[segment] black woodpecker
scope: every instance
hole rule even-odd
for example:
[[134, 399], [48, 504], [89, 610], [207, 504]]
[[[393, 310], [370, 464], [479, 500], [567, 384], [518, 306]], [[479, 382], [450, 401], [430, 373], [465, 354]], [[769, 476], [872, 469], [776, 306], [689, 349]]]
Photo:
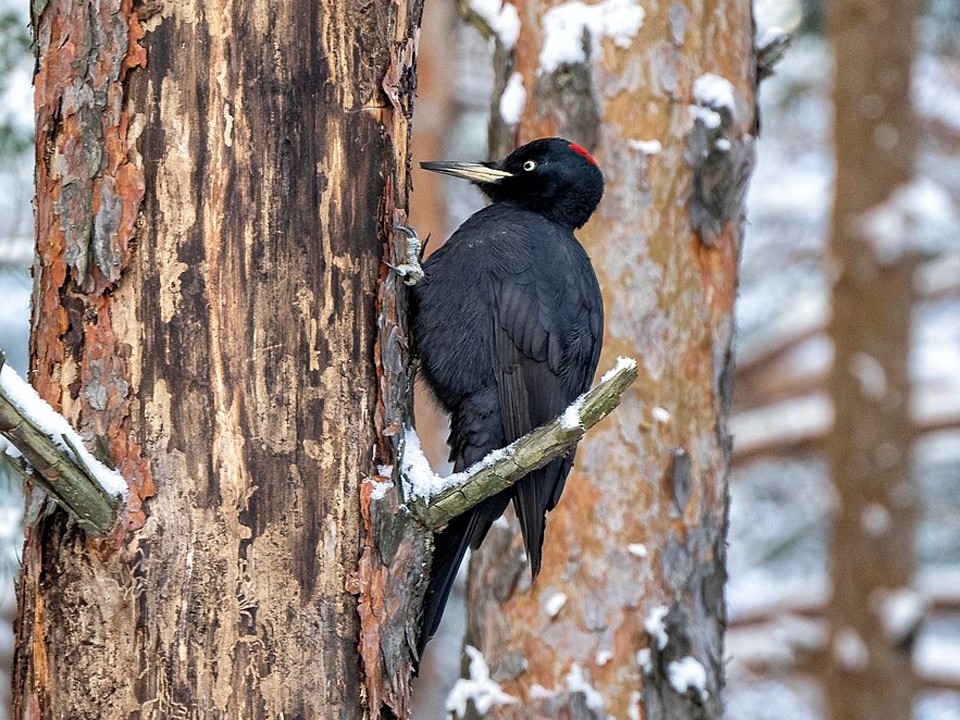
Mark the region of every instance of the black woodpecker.
[[[424, 264], [425, 278], [413, 287], [412, 317], [417, 351], [426, 383], [451, 419], [449, 442], [454, 471], [461, 471], [555, 417], [590, 387], [600, 355], [603, 321], [602, 297], [590, 259], [572, 232], [585, 224], [602, 198], [604, 183], [598, 164], [584, 148], [560, 138], [544, 138], [522, 145], [501, 162], [425, 162], [424, 169], [466, 179], [478, 186], [493, 202], [467, 219]], [[451, 521], [446, 528], [435, 534], [435, 549], [421, 627], [420, 652], [437, 628], [459, 566], [468, 547], [478, 548], [491, 525], [513, 499], [534, 579], [540, 570], [546, 512], [556, 507], [576, 449], [521, 479], [518, 483]]]

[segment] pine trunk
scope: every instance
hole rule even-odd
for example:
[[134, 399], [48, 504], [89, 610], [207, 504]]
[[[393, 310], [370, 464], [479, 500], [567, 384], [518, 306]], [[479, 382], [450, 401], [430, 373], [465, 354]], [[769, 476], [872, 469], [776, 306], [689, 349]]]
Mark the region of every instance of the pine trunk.
[[132, 0], [51, 0], [33, 3], [37, 43], [37, 257], [32, 342], [32, 381], [129, 479], [132, 493], [124, 523], [107, 539], [91, 541], [49, 503], [35, 502], [23, 554], [16, 656], [16, 715], [22, 718], [360, 718], [367, 712], [360, 668], [357, 572], [361, 545], [360, 483], [389, 459], [379, 436], [377, 333], [382, 250], [407, 195], [407, 121], [412, 97], [414, 40], [421, 6], [414, 0], [394, 4], [289, 2], [144, 3], [133, 7]]
[[919, 604], [913, 589], [914, 548], [918, 501], [911, 477], [910, 385], [908, 372], [915, 261], [907, 255], [892, 262], [875, 252], [877, 239], [865, 231], [866, 213], [890, 200], [895, 190], [912, 181], [919, 129], [910, 104], [911, 69], [916, 46], [914, 34], [922, 5], [918, 0], [896, 3], [879, 0], [842, 0], [830, 4], [828, 19], [834, 54], [835, 150], [837, 169], [830, 249], [835, 275], [829, 332], [835, 348], [830, 384], [836, 422], [827, 442], [830, 470], [839, 497], [831, 548], [833, 595], [827, 612], [831, 633], [830, 660], [824, 664], [830, 716], [836, 720], [891, 720], [911, 717], [917, 682], [910, 663], [914, 628], [889, 626], [893, 603]]
[[[487, 718], [720, 718], [722, 713], [725, 553], [730, 438], [726, 430], [732, 371], [731, 341], [744, 217], [743, 198], [754, 152], [756, 83], [751, 5], [744, 0], [644, 5], [647, 16], [626, 49], [608, 38], [596, 45], [585, 35], [586, 60], [541, 73], [544, 16], [553, 3], [529, 0], [517, 3], [523, 23], [517, 47], [500, 69], [500, 88], [512, 71], [520, 72], [529, 97], [518, 128], [509, 128], [495, 115], [492, 145], [500, 149], [538, 136], [558, 134], [587, 147], [597, 158], [606, 178], [606, 192], [596, 216], [579, 234], [594, 262], [604, 294], [606, 324], [601, 373], [621, 354], [639, 359], [640, 378], [614, 415], [585, 436], [558, 509], [549, 514], [541, 575], [532, 585], [517, 533], [497, 527], [473, 559], [468, 595], [468, 643], [483, 651], [493, 677], [518, 702], [495, 705]], [[729, 103], [707, 91], [719, 87], [730, 87]], [[696, 84], [706, 73], [723, 77], [730, 86], [715, 78]], [[622, 16], [606, 27], [624, 31]]]

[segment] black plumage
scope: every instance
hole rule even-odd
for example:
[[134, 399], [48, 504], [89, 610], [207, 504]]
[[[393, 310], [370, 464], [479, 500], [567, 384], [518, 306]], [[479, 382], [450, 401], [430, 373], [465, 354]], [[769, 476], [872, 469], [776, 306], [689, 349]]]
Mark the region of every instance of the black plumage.
[[[597, 366], [602, 336], [603, 313], [600, 290], [588, 256], [572, 232], [586, 222], [603, 196], [603, 176], [592, 157], [583, 148], [556, 137], [527, 143], [500, 163], [423, 163], [424, 168], [472, 180], [493, 202], [473, 215], [424, 263], [425, 278], [414, 286], [412, 309], [417, 350], [426, 382], [451, 419], [449, 442], [455, 471], [460, 471], [558, 415], [590, 385]], [[437, 628], [451, 587], [467, 547], [477, 548], [493, 522], [513, 499], [533, 576], [539, 573], [546, 512], [556, 507], [576, 451], [571, 452], [526, 476], [509, 489], [481, 503], [435, 535], [435, 549], [421, 630], [421, 649]]]

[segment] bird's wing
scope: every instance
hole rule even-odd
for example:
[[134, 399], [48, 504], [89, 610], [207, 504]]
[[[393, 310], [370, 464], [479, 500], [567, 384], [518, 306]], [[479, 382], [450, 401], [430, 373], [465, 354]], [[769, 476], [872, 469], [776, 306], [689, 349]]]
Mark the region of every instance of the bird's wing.
[[[572, 238], [556, 237], [537, 243], [515, 242], [509, 253], [510, 265], [502, 264], [499, 283], [494, 289], [495, 324], [493, 350], [493, 363], [505, 439], [510, 442], [557, 416], [580, 394], [588, 389], [597, 365], [602, 331], [602, 307], [595, 278], [586, 253]], [[517, 483], [514, 496], [534, 576], [538, 570], [546, 511], [555, 508], [574, 457], [572, 450], [566, 457], [555, 460]], [[548, 251], [536, 256], [538, 247]]]

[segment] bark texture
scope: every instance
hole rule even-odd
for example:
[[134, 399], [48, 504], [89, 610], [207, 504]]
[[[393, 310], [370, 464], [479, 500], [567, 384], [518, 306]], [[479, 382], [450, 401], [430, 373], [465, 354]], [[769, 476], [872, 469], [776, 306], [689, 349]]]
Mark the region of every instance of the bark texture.
[[52, 0], [34, 3], [37, 44], [37, 258], [31, 377], [39, 392], [114, 461], [133, 486], [126, 521], [105, 541], [91, 540], [50, 506], [29, 524], [23, 557], [16, 653], [16, 713], [22, 718], [361, 718], [366, 711], [360, 659], [357, 571], [363, 532], [360, 511], [361, 484], [390, 453], [377, 436], [388, 424], [378, 412], [377, 293], [383, 249], [406, 198], [408, 135], [418, 3], [228, 1], [131, 4], [131, 0]]
[[914, 32], [922, 4], [916, 0], [891, 4], [876, 0], [842, 0], [830, 4], [828, 18], [834, 53], [835, 145], [837, 173], [830, 249], [835, 273], [829, 331], [834, 345], [834, 363], [829, 385], [835, 412], [834, 428], [827, 440], [827, 453], [839, 500], [831, 547], [833, 594], [828, 611], [832, 648], [825, 681], [831, 717], [840, 720], [910, 718], [917, 681], [911, 666], [912, 631], [893, 632], [883, 623], [892, 603], [909, 597], [914, 576], [914, 541], [918, 499], [911, 482], [910, 387], [908, 369], [915, 260], [906, 255], [894, 262], [885, 262], [874, 250], [874, 239], [865, 231], [864, 214], [887, 201], [895, 190], [912, 180], [919, 128], [910, 103], [910, 78], [916, 46]]
[[[559, 506], [548, 518], [542, 573], [532, 586], [517, 534], [497, 527], [473, 559], [468, 596], [468, 643], [483, 651], [495, 680], [520, 702], [492, 707], [488, 718], [720, 718], [723, 677], [725, 539], [730, 436], [725, 432], [732, 370], [731, 341], [743, 223], [743, 195], [752, 160], [756, 121], [753, 28], [750, 3], [740, 0], [646, 4], [644, 23], [626, 48], [601, 37], [595, 46], [586, 32], [587, 60], [539, 73], [545, 13], [556, 3], [527, 0], [517, 3], [523, 25], [517, 47], [500, 72], [521, 72], [529, 98], [517, 130], [495, 122], [493, 147], [500, 151], [535, 137], [558, 134], [586, 146], [597, 157], [607, 182], [605, 197], [592, 221], [579, 234], [597, 269], [607, 311], [602, 372], [621, 354], [638, 358], [640, 375], [618, 412], [583, 441]], [[693, 83], [706, 72], [722, 76], [732, 85], [732, 108], [694, 98]], [[702, 666], [702, 691], [677, 671]]]

